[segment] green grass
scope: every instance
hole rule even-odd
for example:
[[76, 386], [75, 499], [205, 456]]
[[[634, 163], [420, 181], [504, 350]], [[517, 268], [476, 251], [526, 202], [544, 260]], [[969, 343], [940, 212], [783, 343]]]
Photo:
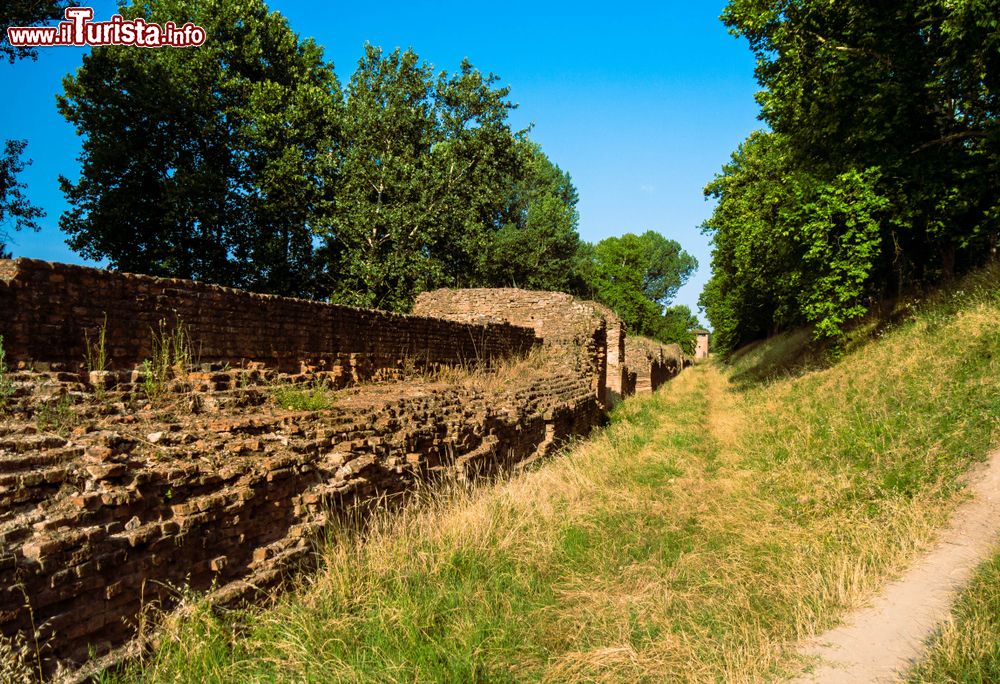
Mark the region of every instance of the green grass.
[[765, 681], [791, 674], [802, 666], [795, 651], [799, 640], [829, 627], [877, 591], [927, 544], [961, 498], [959, 477], [995, 443], [1000, 412], [1000, 297], [995, 271], [964, 282], [964, 291], [944, 293], [871, 341], [852, 344], [836, 365], [797, 366], [795, 372], [737, 376], [755, 363], [781, 365], [765, 344], [730, 368], [709, 363], [688, 369], [658, 393], [621, 403], [606, 430], [530, 472], [475, 489], [427, 492], [418, 503], [394, 514], [377, 516], [365, 534], [338, 532], [325, 548], [322, 568], [268, 608], [251, 608], [220, 614], [198, 604], [187, 618], [168, 618], [161, 647], [144, 663], [105, 678], [108, 682], [184, 682]]
[[79, 421], [79, 417], [73, 410], [73, 399], [67, 395], [63, 395], [57, 398], [41, 403], [36, 409], [34, 415], [37, 428], [41, 431], [55, 432], [64, 438], [69, 435], [71, 430]]
[[6, 352], [4, 348], [3, 336], [0, 334], [0, 412], [4, 411], [10, 399], [15, 394], [15, 388], [12, 381], [7, 376], [9, 369], [6, 364]]
[[[151, 358], [143, 360], [143, 388], [147, 398], [153, 401], [158, 400], [165, 392], [171, 378], [183, 376], [194, 362], [193, 344], [187, 327], [179, 317], [171, 330], [167, 325], [167, 321], [160, 319], [157, 330], [151, 329]], [[104, 341], [106, 320], [99, 336], [99, 343]], [[104, 353], [99, 349], [95, 351], [99, 356]], [[106, 357], [97, 360], [106, 363]], [[88, 356], [95, 352], [89, 351]], [[87, 340], [88, 348], [91, 343]]]
[[275, 385], [271, 390], [271, 397], [277, 405], [285, 410], [298, 411], [319, 411], [328, 409], [335, 405], [331, 389], [323, 382], [309, 386], [300, 386], [288, 384]]
[[994, 556], [980, 567], [974, 579], [961, 594], [952, 611], [951, 619], [944, 624], [933, 641], [925, 660], [915, 667], [908, 677], [913, 684], [926, 682], [984, 684], [1000, 681], [1000, 549]]

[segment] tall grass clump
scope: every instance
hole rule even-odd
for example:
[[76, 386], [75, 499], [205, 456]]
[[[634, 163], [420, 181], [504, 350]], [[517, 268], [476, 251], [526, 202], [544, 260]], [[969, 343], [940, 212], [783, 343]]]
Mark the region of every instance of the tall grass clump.
[[110, 677], [120, 682], [397, 681], [592, 681], [751, 682], [791, 675], [803, 666], [796, 655], [798, 642], [831, 626], [873, 594], [927, 545], [962, 496], [962, 476], [997, 443], [1000, 404], [1000, 299], [993, 279], [981, 275], [916, 306], [904, 319], [847, 348], [837, 363], [798, 364], [792, 373], [753, 373], [754, 362], [781, 368], [781, 360], [766, 342], [732, 368], [709, 362], [686, 370], [654, 395], [626, 400], [616, 409], [607, 428], [535, 469], [492, 484], [439, 491], [394, 514], [376, 515], [364, 532], [340, 531], [324, 546], [322, 567], [269, 608], [251, 608], [223, 614], [207, 611], [168, 626], [160, 649], [146, 662]]
[[186, 326], [179, 318], [174, 327], [168, 329], [166, 321], [161, 319], [156, 330], [151, 330], [151, 357], [143, 361], [143, 387], [146, 394], [150, 399], [158, 398], [166, 390], [167, 384], [172, 377], [182, 376], [190, 367], [194, 361], [192, 343]]
[[533, 347], [525, 356], [515, 356], [487, 362], [474, 362], [458, 365], [448, 366], [444, 365], [427, 370], [417, 375], [419, 379], [431, 382], [459, 385], [488, 392], [500, 391], [536, 374], [543, 369], [564, 360], [567, 352], [562, 348], [546, 345]]
[[271, 395], [275, 403], [280, 407], [286, 410], [297, 411], [319, 411], [331, 408], [335, 403], [331, 389], [325, 380], [310, 386], [301, 386], [289, 384], [276, 384], [271, 390]]
[[85, 331], [85, 364], [88, 372], [101, 372], [106, 371], [108, 366], [107, 351], [107, 315], [105, 314], [102, 324], [98, 328], [96, 339], [91, 340], [88, 332]]
[[15, 392], [14, 384], [8, 376], [9, 368], [7, 367], [3, 336], [0, 334], [0, 411], [4, 410]]

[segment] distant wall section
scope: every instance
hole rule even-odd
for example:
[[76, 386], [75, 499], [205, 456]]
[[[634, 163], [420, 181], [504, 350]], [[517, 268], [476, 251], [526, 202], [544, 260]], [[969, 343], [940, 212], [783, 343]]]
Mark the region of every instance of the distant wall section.
[[685, 367], [685, 358], [679, 344], [665, 344], [643, 337], [628, 337], [625, 342], [626, 350], [625, 355], [629, 368], [635, 371], [635, 393], [640, 394], [652, 392], [677, 375]]
[[467, 323], [496, 324], [504, 322], [521, 327], [531, 327], [545, 344], [562, 348], [572, 355], [578, 367], [591, 374], [594, 390], [605, 407], [611, 407], [622, 395], [622, 373], [621, 360], [624, 356], [624, 325], [609, 309], [593, 302], [580, 301], [565, 293], [525, 290], [514, 288], [473, 288], [469, 289], [441, 289], [419, 294], [413, 309], [414, 314]]

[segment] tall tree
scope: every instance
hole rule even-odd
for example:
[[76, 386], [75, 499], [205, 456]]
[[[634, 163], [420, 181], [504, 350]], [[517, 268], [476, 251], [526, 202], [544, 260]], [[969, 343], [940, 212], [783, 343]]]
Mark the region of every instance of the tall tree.
[[685, 353], [693, 355], [695, 350], [696, 336], [694, 332], [699, 326], [699, 321], [687, 305], [674, 305], [666, 308], [658, 322], [656, 330], [651, 336], [658, 340], [669, 343], [676, 343], [683, 349]]
[[[5, 248], [9, 236], [2, 227], [13, 219], [15, 230], [29, 229], [37, 231], [41, 228], [35, 219], [45, 216], [44, 212], [31, 204], [24, 193], [27, 187], [16, 179], [26, 166], [31, 164], [31, 160], [22, 161], [21, 156], [27, 144], [26, 140], [6, 140], [3, 154], [0, 158], [0, 258], [9, 258]], [[0, 6], [0, 58], [5, 58], [12, 64], [19, 59], [28, 58], [37, 59], [37, 50], [29, 47], [15, 47], [10, 44], [6, 29], [11, 26], [32, 26], [63, 18], [65, 7], [78, 4], [64, 0], [9, 0]]]
[[734, 34], [746, 37], [756, 55], [762, 117], [773, 130], [753, 135], [705, 192], [720, 201], [706, 228], [715, 241], [714, 272], [703, 299], [722, 349], [786, 325], [812, 322], [818, 337], [838, 338], [849, 320], [864, 313], [867, 301], [900, 293], [911, 286], [932, 283], [983, 262], [995, 250], [1000, 233], [1000, 202], [994, 188], [1000, 165], [1000, 60], [999, 1], [890, 0], [730, 0], [722, 18]]
[[678, 290], [697, 268], [697, 260], [682, 249], [676, 241], [668, 239], [653, 231], [648, 231], [640, 235], [627, 233], [619, 237], [609, 237], [598, 243], [593, 250], [593, 274], [596, 299], [612, 308], [625, 322], [630, 331], [654, 337], [658, 334], [664, 307], [672, 301]]
[[882, 243], [881, 227], [889, 201], [875, 190], [879, 177], [877, 171], [842, 173], [828, 183], [790, 166], [786, 143], [779, 134], [756, 132], [740, 147], [724, 170], [705, 190], [719, 202], [703, 230], [713, 236], [713, 273], [700, 301], [713, 325], [718, 347], [724, 350], [791, 325], [813, 323], [819, 336], [836, 337], [847, 321], [861, 315]]
[[3, 228], [13, 220], [15, 230], [29, 229], [37, 231], [41, 228], [36, 219], [43, 217], [44, 212], [30, 203], [24, 193], [27, 186], [16, 178], [31, 161], [21, 161], [21, 156], [26, 146], [26, 141], [8, 140], [0, 160], [0, 258], [10, 258], [5, 248], [9, 236]]
[[71, 206], [59, 221], [72, 247], [88, 258], [106, 258], [117, 269], [203, 280], [265, 292], [296, 295], [315, 295], [317, 267], [314, 256], [314, 231], [328, 222], [337, 179], [338, 125], [342, 96], [331, 66], [313, 40], [300, 40], [280, 14], [270, 12], [262, 0], [231, 3], [220, 0], [158, 0], [125, 7], [122, 14], [160, 23], [191, 21], [205, 28], [209, 39], [200, 48], [143, 50], [130, 47], [96, 47], [75, 74], [64, 78], [65, 94], [57, 98], [59, 110], [84, 138], [79, 180], [59, 179]]
[[510, 178], [520, 174], [517, 141], [522, 135], [511, 131], [506, 117], [514, 106], [507, 101], [508, 88], [495, 88], [497, 77], [480, 73], [466, 60], [456, 74], [435, 73], [412, 49], [384, 54], [380, 49], [369, 45], [347, 87], [341, 188], [326, 239], [325, 253], [330, 265], [332, 298], [345, 303], [406, 311], [419, 291], [439, 286], [462, 286], [476, 281], [479, 255], [489, 246]]
[[584, 290], [583, 277], [577, 266], [577, 255], [580, 248], [578, 229], [579, 214], [577, 208], [578, 194], [569, 174], [550, 161], [537, 143], [525, 140], [520, 143], [523, 173], [512, 179], [508, 202], [502, 216], [502, 226], [495, 236], [490, 249], [483, 250], [481, 267], [484, 285], [570, 292], [576, 294]]

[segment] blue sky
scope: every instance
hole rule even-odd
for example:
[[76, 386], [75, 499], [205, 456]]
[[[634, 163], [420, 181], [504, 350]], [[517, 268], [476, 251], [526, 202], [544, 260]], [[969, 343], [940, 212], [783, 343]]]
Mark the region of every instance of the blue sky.
[[[287, 15], [293, 30], [322, 44], [342, 83], [348, 80], [366, 41], [385, 48], [410, 47], [437, 69], [455, 70], [464, 56], [480, 69], [498, 74], [519, 106], [511, 119], [516, 128], [535, 124], [531, 134], [553, 161], [570, 172], [580, 194], [580, 234], [589, 242], [628, 232], [655, 230], [677, 241], [700, 261], [700, 269], [676, 299], [696, 311], [697, 298], [709, 274], [710, 244], [697, 228], [712, 210], [701, 191], [748, 132], [760, 127], [754, 98], [753, 58], [745, 42], [732, 37], [718, 19], [725, 2], [581, 3], [506, 2], [475, 5], [465, 2], [383, 2], [368, 8], [359, 3], [271, 0], [270, 7]], [[33, 202], [47, 211], [41, 233], [15, 233], [8, 248], [17, 256], [86, 263], [66, 246], [57, 219], [67, 206], [56, 181], [60, 174], [76, 179], [80, 139], [54, 108], [62, 77], [78, 68], [83, 49], [58, 47], [40, 50], [39, 60], [0, 64], [0, 87], [8, 95], [0, 113], [0, 138], [27, 138], [27, 156], [35, 161], [21, 176]], [[82, 3], [95, 8], [95, 20], [108, 19], [118, 3], [103, 0]]]

